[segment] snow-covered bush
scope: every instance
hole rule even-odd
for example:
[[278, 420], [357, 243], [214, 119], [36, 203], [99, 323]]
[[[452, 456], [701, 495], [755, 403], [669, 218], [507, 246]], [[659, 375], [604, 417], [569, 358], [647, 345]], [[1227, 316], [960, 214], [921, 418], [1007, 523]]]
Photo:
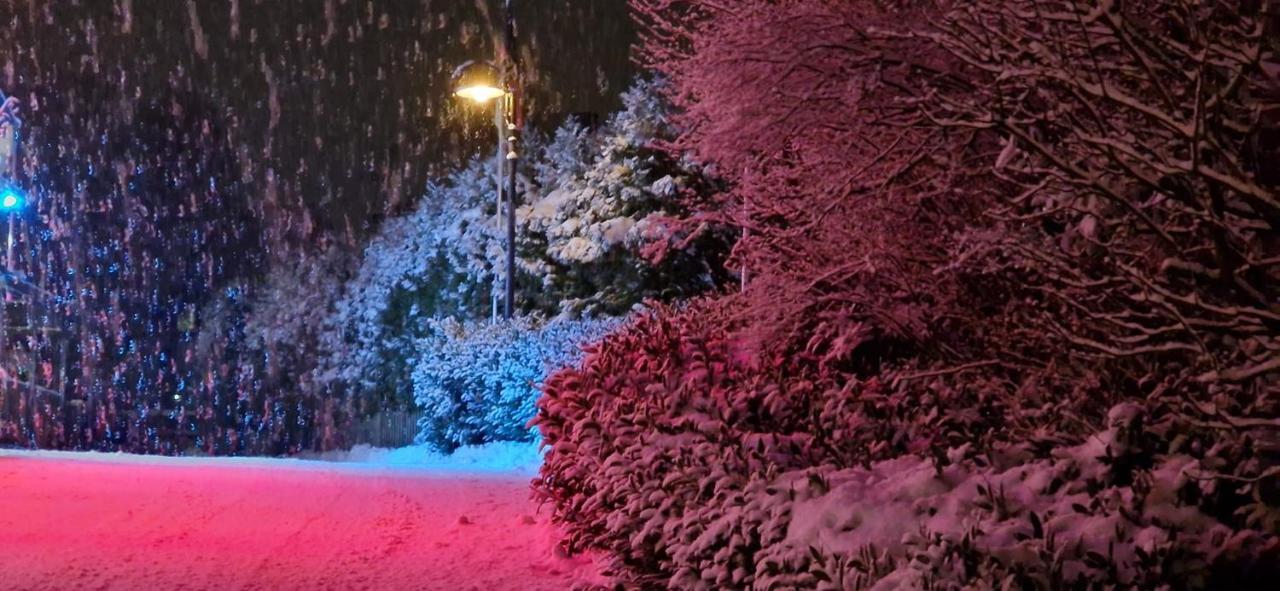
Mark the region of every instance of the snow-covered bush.
[[464, 445], [474, 445], [498, 441], [530, 441], [535, 434], [528, 424], [535, 414], [541, 385], [549, 373], [575, 363], [580, 359], [583, 346], [597, 339], [618, 324], [610, 320], [555, 320], [544, 322], [523, 318], [499, 323], [477, 322], [462, 323], [452, 319], [429, 322], [430, 336], [417, 341], [413, 374], [414, 400], [423, 413], [417, 440], [447, 452]]
[[1115, 587], [1142, 588], [1253, 588], [1279, 573], [1280, 546], [1274, 517], [1242, 528], [1239, 492], [1223, 494], [1223, 483], [1209, 477], [1226, 453], [1192, 445], [1206, 433], [1161, 406], [1132, 401], [1113, 406], [1097, 432], [1073, 437], [1062, 413], [1091, 407], [1084, 390], [1077, 399], [1050, 401], [1031, 388], [1007, 398], [991, 398], [983, 386], [951, 374], [890, 371], [864, 381], [800, 360], [760, 363], [740, 336], [742, 303], [724, 299], [697, 303], [684, 310], [661, 309], [606, 338], [580, 366], [550, 377], [536, 423], [549, 450], [535, 488], [568, 530], [567, 547], [607, 551], [623, 579], [646, 586], [688, 589], [788, 588], [859, 589], [987, 588], [991, 585], [1031, 589]]

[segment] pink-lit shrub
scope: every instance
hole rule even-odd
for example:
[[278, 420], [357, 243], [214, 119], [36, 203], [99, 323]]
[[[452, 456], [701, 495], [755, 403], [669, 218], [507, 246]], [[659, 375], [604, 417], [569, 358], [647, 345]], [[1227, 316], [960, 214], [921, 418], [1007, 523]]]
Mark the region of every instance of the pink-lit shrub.
[[[1191, 14], [1169, 2], [1119, 3], [988, 1], [941, 7], [911, 3], [632, 0], [648, 34], [644, 56], [670, 80], [684, 134], [671, 145], [711, 164], [732, 183], [733, 191], [700, 215], [744, 229], [734, 257], [750, 278], [743, 293], [657, 311], [601, 343], [583, 366], [550, 379], [537, 421], [550, 450], [537, 489], [569, 531], [569, 548], [606, 550], [628, 581], [676, 588], [944, 588], [1253, 588], [1277, 575], [1280, 520], [1280, 408], [1274, 303], [1279, 295], [1276, 179], [1258, 163], [1273, 152], [1274, 118], [1239, 123], [1277, 94], [1273, 42], [1238, 31], [1271, 24], [1248, 3], [1218, 3]], [[1202, 109], [1184, 113], [1209, 143], [1198, 147], [1165, 119], [1160, 89], [1199, 98]], [[1196, 148], [1221, 166], [1158, 177]], [[1182, 40], [1235, 56], [1191, 65]], [[1139, 28], [1152, 44], [1126, 48], [1125, 35]]]
[[566, 529], [569, 550], [606, 550], [623, 581], [654, 588], [864, 588], [880, 580], [914, 588], [956, 588], [998, 580], [1033, 589], [1104, 583], [1145, 588], [1174, 584], [1191, 588], [1253, 587], [1274, 573], [1280, 551], [1274, 534], [1276, 522], [1249, 522], [1223, 508], [1243, 506], [1238, 494], [1202, 474], [1231, 457], [1257, 463], [1239, 449], [1196, 450], [1202, 438], [1158, 406], [1134, 402], [1114, 405], [1086, 438], [1064, 423], [1090, 416], [1087, 390], [1053, 401], [1031, 387], [1014, 393], [1000, 389], [996, 379], [890, 370], [867, 380], [806, 362], [758, 363], [742, 340], [742, 301], [730, 298], [656, 310], [596, 345], [581, 368], [563, 370], [548, 380], [536, 422], [549, 448], [536, 489]]

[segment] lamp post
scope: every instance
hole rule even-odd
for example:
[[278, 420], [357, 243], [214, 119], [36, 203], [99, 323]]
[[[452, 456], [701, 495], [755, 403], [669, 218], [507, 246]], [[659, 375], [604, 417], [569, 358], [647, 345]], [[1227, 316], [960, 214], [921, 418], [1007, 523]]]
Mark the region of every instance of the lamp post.
[[7, 355], [9, 332], [9, 304], [12, 300], [12, 283], [14, 276], [14, 230], [16, 213], [23, 207], [25, 201], [21, 193], [15, 188], [10, 185], [0, 190], [0, 209], [8, 213], [7, 245], [4, 272], [6, 276], [3, 280], [4, 297], [0, 304], [0, 358], [3, 358], [7, 367]]
[[12, 298], [12, 285], [14, 270], [14, 230], [16, 213], [26, 204], [23, 195], [12, 183], [17, 176], [18, 162], [19, 131], [22, 125], [20, 114], [20, 101], [0, 91], [0, 179], [4, 180], [0, 187], [0, 209], [8, 213], [7, 245], [4, 271], [5, 276], [0, 283], [3, 287], [4, 297], [0, 305], [0, 361], [7, 362], [9, 311], [8, 305]]
[[10, 187], [0, 190], [0, 211], [7, 212], [8, 221], [7, 242], [5, 264], [7, 272], [13, 272], [14, 266], [14, 230], [16, 213], [23, 208], [25, 200], [17, 189]]
[[[506, 204], [506, 244], [504, 318], [511, 319], [514, 311], [515, 219], [518, 153], [516, 145], [516, 134], [521, 123], [519, 97], [519, 73], [515, 56], [515, 27], [511, 0], [506, 0], [504, 6], [505, 24], [503, 49], [498, 67], [486, 62], [466, 62], [454, 72], [455, 95], [483, 105], [491, 101], [495, 102], [499, 146], [500, 164], [505, 160]], [[502, 204], [502, 179], [499, 183], [499, 204]]]
[[19, 132], [22, 126], [22, 120], [20, 116], [21, 105], [19, 100], [0, 91], [0, 174], [5, 180], [0, 189], [0, 210], [8, 213], [8, 234], [5, 264], [7, 272], [13, 273], [14, 259], [13, 255], [15, 214], [25, 206], [24, 195], [12, 184], [17, 177], [18, 167], [18, 147]]

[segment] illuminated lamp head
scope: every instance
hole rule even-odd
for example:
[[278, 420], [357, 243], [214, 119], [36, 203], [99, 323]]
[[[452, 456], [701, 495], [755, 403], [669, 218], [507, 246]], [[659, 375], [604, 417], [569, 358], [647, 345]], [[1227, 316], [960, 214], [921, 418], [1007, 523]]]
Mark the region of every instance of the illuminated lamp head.
[[485, 104], [507, 94], [502, 85], [498, 71], [494, 66], [486, 62], [471, 61], [461, 65], [453, 74], [453, 87], [455, 96], [481, 104]]

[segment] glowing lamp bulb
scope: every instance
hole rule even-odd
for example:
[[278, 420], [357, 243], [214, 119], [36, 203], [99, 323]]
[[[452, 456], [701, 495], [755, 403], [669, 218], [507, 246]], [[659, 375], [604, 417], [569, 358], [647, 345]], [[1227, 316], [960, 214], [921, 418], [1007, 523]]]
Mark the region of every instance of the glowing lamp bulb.
[[485, 85], [478, 85], [459, 88], [455, 93], [456, 96], [482, 104], [505, 95], [505, 91], [497, 87]]
[[502, 83], [502, 77], [497, 68], [488, 62], [469, 61], [460, 66], [454, 73], [452, 77], [452, 85], [455, 96], [482, 104], [507, 95]]
[[12, 190], [6, 190], [2, 193], [0, 193], [0, 209], [8, 211], [19, 209], [22, 204], [22, 198], [18, 193]]

